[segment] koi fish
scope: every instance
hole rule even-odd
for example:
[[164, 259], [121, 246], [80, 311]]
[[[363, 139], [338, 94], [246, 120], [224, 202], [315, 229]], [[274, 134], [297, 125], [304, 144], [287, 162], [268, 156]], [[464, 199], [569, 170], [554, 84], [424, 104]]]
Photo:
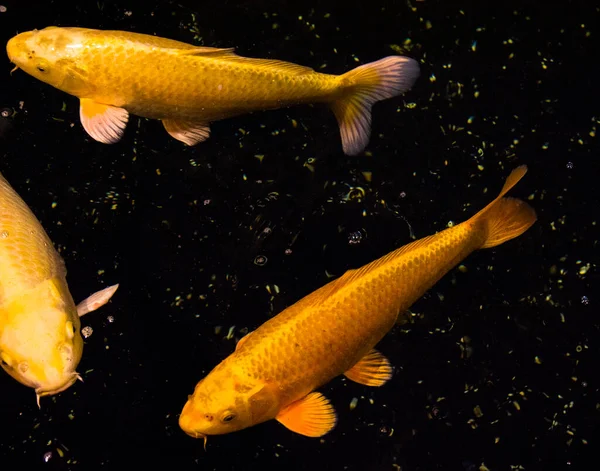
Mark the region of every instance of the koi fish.
[[108, 144], [120, 141], [131, 113], [143, 117], [161, 120], [167, 132], [175, 139], [192, 146], [209, 138], [211, 122], [259, 110], [275, 109], [293, 105], [322, 102], [330, 105], [339, 123], [344, 153], [350, 155], [359, 154], [369, 142], [371, 129], [371, 109], [374, 103], [402, 94], [412, 87], [419, 74], [419, 64], [413, 59], [401, 56], [389, 56], [378, 61], [360, 66], [342, 75], [319, 74], [310, 68], [279, 60], [247, 58], [236, 55], [233, 48], [202, 47], [149, 35], [128, 32], [52, 26], [19, 34], [7, 42], [7, 54], [12, 63], [34, 77], [80, 99], [80, 117], [83, 127], [93, 139]]
[[41, 397], [57, 394], [67, 389], [78, 379], [82, 380], [76, 369], [82, 356], [83, 342], [80, 332], [80, 316], [97, 309], [108, 302], [119, 286], [113, 285], [93, 294], [76, 306], [67, 286], [65, 264], [34, 214], [0, 173], [0, 364], [7, 373], [24, 385], [35, 389], [38, 406]]
[[273, 419], [277, 420], [291, 431], [310, 437], [321, 437], [333, 429], [337, 420], [333, 405], [317, 389], [339, 375], [366, 386], [382, 386], [393, 376], [390, 361], [373, 348], [396, 323], [406, 323], [408, 308], [450, 270], [475, 250], [495, 247], [524, 233], [537, 220], [534, 210], [523, 201], [503, 196], [526, 174], [526, 166], [513, 170], [497, 198], [465, 222], [405, 245], [358, 269], [349, 270], [345, 274], [298, 301], [242, 338], [234, 351], [196, 385], [193, 395], [189, 396], [179, 418], [179, 426], [190, 436], [207, 440], [207, 436], [230, 433]]

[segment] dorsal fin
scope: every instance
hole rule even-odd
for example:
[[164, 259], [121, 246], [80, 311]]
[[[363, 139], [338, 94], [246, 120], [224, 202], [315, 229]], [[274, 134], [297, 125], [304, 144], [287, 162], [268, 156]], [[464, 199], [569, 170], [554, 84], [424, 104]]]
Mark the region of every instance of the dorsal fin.
[[211, 59], [224, 60], [228, 62], [238, 62], [262, 69], [268, 69], [272, 71], [277, 71], [295, 75], [301, 75], [315, 72], [312, 68], [284, 61], [272, 59], [263, 59], [243, 57], [236, 54], [234, 48], [196, 47], [192, 49], [178, 49], [176, 54], [183, 55], [189, 55], [205, 57]]
[[436, 234], [434, 234], [415, 241], [399, 248], [357, 269], [351, 269], [346, 271], [343, 275], [320, 288], [297, 302], [295, 306], [300, 307], [319, 304], [324, 300], [331, 296], [349, 284], [370, 272], [377, 269], [397, 257], [419, 248], [428, 244]]
[[314, 292], [315, 298], [313, 298], [313, 303], [320, 302], [343, 288], [347, 285], [366, 275], [366, 274], [379, 268], [399, 256], [403, 255], [427, 245], [438, 234], [433, 234], [405, 245], [357, 269], [351, 269], [345, 272], [342, 276], [326, 285]]
[[[428, 245], [440, 232], [420, 239], [401, 247], [360, 268], [348, 270], [339, 278], [324, 286], [302, 300], [309, 304], [317, 304], [351, 283], [364, 276], [368, 273], [377, 269], [396, 258]], [[522, 217], [515, 220], [515, 231], [499, 230], [500, 235], [483, 245], [483, 248], [497, 245], [508, 239], [506, 233], [512, 238], [526, 230], [535, 220], [535, 213], [527, 206], [518, 214]], [[504, 196], [527, 172], [527, 166], [520, 166], [513, 170], [506, 180], [504, 185], [498, 196], [488, 205], [466, 221], [473, 223], [493, 209]], [[507, 226], [506, 220], [502, 218], [502, 225]]]
[[192, 48], [182, 49], [176, 49], [177, 53], [181, 55], [216, 56], [233, 56], [238, 57], [235, 53], [235, 48], [220, 48], [208, 47], [196, 46]]

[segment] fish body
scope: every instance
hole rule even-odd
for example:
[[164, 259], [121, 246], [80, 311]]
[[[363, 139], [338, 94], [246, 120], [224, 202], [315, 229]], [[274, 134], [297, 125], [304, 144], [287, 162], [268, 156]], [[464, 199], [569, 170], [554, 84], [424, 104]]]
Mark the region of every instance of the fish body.
[[64, 27], [50, 27], [19, 34], [7, 42], [7, 54], [12, 62], [31, 75], [81, 100], [80, 115], [83, 126], [94, 139], [106, 143], [117, 142], [122, 136], [130, 113], [144, 117], [162, 120], [167, 131], [175, 138], [191, 146], [209, 137], [210, 122], [251, 112], [307, 103], [329, 103], [338, 119], [345, 153], [351, 155], [358, 153], [367, 145], [370, 135], [371, 107], [375, 102], [401, 94], [410, 88], [419, 75], [419, 66], [415, 60], [401, 56], [390, 56], [339, 76], [319, 73], [310, 68], [279, 60], [247, 58], [236, 55], [232, 49], [204, 47], [139, 33]]
[[406, 245], [358, 269], [352, 270], [300, 300], [240, 340], [235, 351], [218, 365], [198, 384], [182, 410], [179, 423], [184, 431], [195, 438], [231, 432], [275, 418], [289, 429], [307, 436], [321, 436], [333, 428], [336, 422], [335, 412], [328, 400], [315, 390], [342, 373], [350, 379], [365, 385], [380, 386], [392, 377], [392, 369], [388, 360], [373, 348], [395, 324], [407, 322], [404, 312], [445, 274], [474, 250], [496, 246], [523, 233], [536, 221], [535, 212], [525, 202], [503, 196], [526, 172], [526, 167], [518, 167], [509, 177], [499, 196], [485, 208], [465, 222]]
[[59, 393], [72, 385], [80, 377], [75, 370], [82, 356], [83, 342], [80, 332], [80, 316], [103, 305], [117, 289], [118, 284], [94, 294], [76, 307], [67, 285], [65, 264], [39, 222], [29, 208], [1, 174], [0, 176], [0, 364], [6, 372], [24, 385], [34, 388], [39, 401], [40, 397]]

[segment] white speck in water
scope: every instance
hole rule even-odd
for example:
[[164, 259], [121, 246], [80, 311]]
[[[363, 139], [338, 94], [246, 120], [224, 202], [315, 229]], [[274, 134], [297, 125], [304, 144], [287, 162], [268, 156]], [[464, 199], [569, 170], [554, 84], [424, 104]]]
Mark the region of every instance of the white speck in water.
[[3, 13], [7, 11], [7, 7], [3, 5], [0, 5], [0, 13]]
[[0, 233], [0, 237], [1, 239], [5, 239], [9, 237], [9, 232], [6, 230], [2, 230]]
[[113, 323], [114, 321], [114, 317], [111, 315], [110, 314], [107, 318], [107, 319], [109, 323]]
[[43, 455], [43, 459], [47, 464], [52, 457], [52, 453], [50, 450]]

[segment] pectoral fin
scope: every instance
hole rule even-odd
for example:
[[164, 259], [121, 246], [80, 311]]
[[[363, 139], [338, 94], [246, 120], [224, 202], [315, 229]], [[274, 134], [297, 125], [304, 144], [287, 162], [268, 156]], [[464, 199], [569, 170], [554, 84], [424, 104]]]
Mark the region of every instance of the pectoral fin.
[[95, 102], [94, 100], [82, 98], [80, 101], [80, 117], [82, 125], [88, 134], [97, 141], [107, 144], [112, 144], [117, 142], [121, 139], [128, 121], [129, 114], [125, 109]]
[[373, 349], [349, 370], [344, 373], [345, 376], [355, 382], [369, 386], [381, 386], [391, 379], [393, 370], [389, 362], [381, 353]]
[[77, 306], [77, 310], [79, 317], [81, 317], [86, 314], [97, 309], [106, 304], [116, 291], [119, 285], [115, 284], [93, 294], [88, 297], [81, 302]]
[[168, 133], [174, 138], [189, 146], [195, 145], [209, 138], [210, 134], [210, 127], [207, 123], [182, 120], [175, 120], [168, 119], [163, 120], [163, 124]]
[[310, 437], [319, 437], [324, 435], [331, 431], [335, 426], [337, 419], [335, 411], [328, 400], [321, 394], [317, 392], [312, 392], [303, 398], [291, 404], [280, 411], [276, 418], [280, 423], [293, 432]]

